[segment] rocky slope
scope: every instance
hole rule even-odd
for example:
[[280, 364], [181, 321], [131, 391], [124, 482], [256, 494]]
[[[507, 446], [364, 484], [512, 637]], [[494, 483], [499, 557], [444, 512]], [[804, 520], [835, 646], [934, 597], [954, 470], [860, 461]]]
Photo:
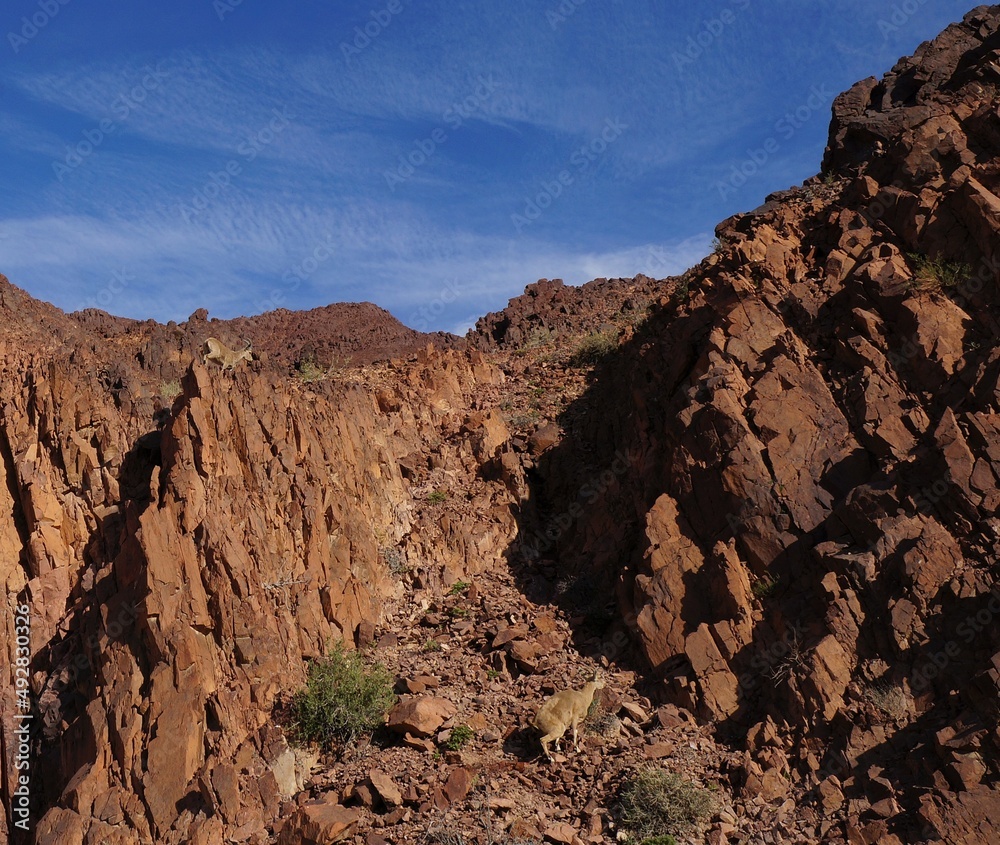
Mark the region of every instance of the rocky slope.
[[523, 295], [512, 300], [504, 310], [488, 314], [478, 320], [475, 329], [468, 333], [467, 340], [474, 347], [487, 350], [535, 348], [561, 336], [572, 337], [593, 330], [610, 330], [625, 317], [635, 322], [645, 317], [650, 305], [660, 294], [663, 285], [653, 278], [641, 275], [633, 279], [598, 279], [579, 287], [565, 286], [561, 279], [543, 279], [527, 287]]
[[338, 303], [302, 312], [277, 309], [256, 316], [227, 319], [209, 318], [207, 310], [199, 309], [182, 323], [157, 324], [153, 321], [139, 321], [116, 317], [93, 308], [68, 315], [85, 330], [86, 336], [115, 342], [146, 370], [156, 369], [162, 380], [171, 381], [178, 379], [190, 359], [199, 353], [206, 336], [215, 336], [235, 350], [242, 348], [244, 339], [251, 341], [256, 358], [265, 368], [288, 371], [305, 368], [325, 370], [346, 366], [367, 364], [413, 353], [431, 343], [441, 348], [462, 347], [460, 338], [444, 332], [425, 333], [408, 328], [388, 312], [374, 304], [366, 303]]
[[[540, 463], [537, 518], [521, 528], [522, 554], [550, 556], [576, 575], [618, 593], [621, 608], [671, 699], [718, 723], [720, 736], [746, 736], [750, 757], [734, 786], [754, 792], [770, 773], [792, 791], [808, 791], [826, 812], [842, 812], [850, 842], [990, 841], [999, 819], [997, 721], [999, 647], [996, 625], [1000, 523], [997, 519], [998, 369], [997, 326], [1000, 213], [998, 190], [1000, 10], [982, 6], [880, 80], [865, 80], [837, 99], [823, 175], [717, 227], [719, 251], [678, 281], [651, 319], [604, 364], [558, 446]], [[595, 478], [607, 480], [597, 497], [581, 493]], [[544, 542], [554, 526], [558, 542]]]
[[[288, 313], [257, 319], [265, 358], [226, 377], [197, 360], [205, 314], [177, 327], [61, 313], [0, 281], [0, 562], [8, 596], [1, 663], [13, 679], [15, 604], [31, 607], [32, 811], [37, 843], [255, 843], [317, 841], [611, 842], [620, 785], [651, 760], [716, 790], [715, 814], [687, 842], [982, 843], [1000, 836], [997, 591], [1000, 538], [1000, 356], [995, 337], [1000, 259], [1000, 7], [980, 7], [879, 80], [865, 80], [837, 99], [822, 175], [718, 226], [719, 250], [681, 278], [600, 281], [576, 290], [545, 280], [481, 323], [463, 346], [415, 350], [428, 339], [387, 327], [365, 342], [315, 313], [309, 342], [288, 341]], [[289, 744], [287, 702], [306, 677], [306, 662], [339, 637], [373, 651], [390, 668], [407, 703], [410, 733], [327, 753]], [[588, 734], [583, 753], [545, 763], [526, 724], [546, 693], [583, 679], [594, 665], [605, 666], [604, 735]], [[9, 683], [1, 694], [4, 807], [13, 795], [16, 694]], [[476, 734], [461, 752], [441, 749], [461, 723]], [[293, 374], [308, 353], [334, 372]], [[234, 344], [248, 324], [224, 326]], [[0, 832], [16, 841], [9, 813]]]

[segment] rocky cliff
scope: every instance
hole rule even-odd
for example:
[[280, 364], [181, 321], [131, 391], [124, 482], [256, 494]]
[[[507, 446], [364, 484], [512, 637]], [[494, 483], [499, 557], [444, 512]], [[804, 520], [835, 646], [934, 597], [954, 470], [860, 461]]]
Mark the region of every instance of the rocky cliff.
[[277, 309], [252, 317], [240, 317], [226, 320], [208, 317], [206, 309], [198, 309], [184, 322], [161, 325], [151, 321], [139, 321], [116, 317], [93, 308], [68, 315], [91, 337], [116, 342], [128, 348], [130, 356], [146, 370], [157, 369], [163, 379], [177, 378], [191, 358], [199, 354], [206, 336], [215, 336], [235, 350], [243, 347], [243, 340], [251, 340], [255, 358], [264, 368], [289, 371], [306, 369], [311, 371], [367, 364], [413, 353], [431, 342], [441, 348], [462, 347], [460, 338], [443, 332], [425, 333], [408, 328], [386, 311], [371, 303], [339, 303], [302, 312]]
[[743, 790], [759, 790], [770, 772], [817, 789], [827, 810], [854, 803], [854, 842], [988, 841], [1000, 815], [996, 789], [1000, 595], [997, 445], [1000, 429], [997, 340], [1000, 270], [1000, 97], [1000, 10], [982, 6], [878, 80], [867, 79], [836, 99], [823, 174], [719, 225], [717, 253], [672, 283], [652, 317], [603, 364], [560, 446], [544, 456], [537, 537], [577, 503], [587, 478], [622, 454], [632, 458], [548, 553], [578, 576], [617, 590], [621, 609], [672, 699], [718, 723], [721, 735], [746, 736], [750, 757], [739, 773]]
[[[358, 340], [324, 312], [312, 316], [313, 346], [287, 339], [289, 314], [267, 317], [265, 357], [229, 376], [201, 365], [196, 345], [217, 328], [197, 314], [180, 327], [118, 321], [95, 313], [67, 316], [0, 282], [0, 562], [7, 585], [3, 669], [15, 677], [15, 605], [29, 606], [33, 716], [31, 813], [38, 843], [334, 841], [415, 841], [444, 819], [471, 842], [505, 836], [571, 843], [613, 839], [617, 790], [629, 770], [654, 759], [715, 785], [723, 799], [707, 842], [982, 843], [1000, 836], [998, 705], [1000, 578], [1000, 350], [997, 345], [1000, 264], [1000, 8], [982, 6], [878, 80], [865, 80], [837, 98], [821, 175], [719, 225], [717, 252], [679, 278], [600, 281], [578, 289], [540, 281], [458, 345], [392, 327]], [[289, 743], [283, 710], [305, 677], [305, 662], [335, 638], [376, 649], [407, 696], [437, 698], [440, 716], [401, 741], [324, 756]], [[544, 695], [598, 662], [611, 673], [603, 705], [620, 730], [597, 751], [547, 766], [520, 730]], [[15, 685], [3, 689], [4, 805], [16, 786]], [[473, 753], [435, 755], [435, 737], [462, 720], [477, 727]], [[249, 332], [247, 322], [225, 326], [229, 343]], [[290, 373], [307, 359], [323, 369]]]
[[[304, 658], [321, 654], [331, 639], [352, 638], [360, 623], [380, 620], [379, 605], [402, 589], [387, 570], [384, 553], [406, 536], [414, 569], [434, 584], [447, 572], [475, 573], [497, 560], [514, 533], [513, 517], [482, 504], [490, 519], [469, 525], [479, 543], [467, 545], [410, 514], [413, 492], [403, 476], [404, 458], [437, 439], [439, 426], [460, 416], [469, 460], [481, 450], [487, 421], [469, 416], [477, 393], [502, 382], [503, 374], [476, 354], [426, 352], [408, 362], [366, 370], [367, 384], [352, 379], [305, 381], [260, 368], [228, 377], [192, 362], [180, 384], [162, 385], [163, 368], [184, 354], [165, 344], [135, 332], [102, 338], [1, 280], [6, 330], [2, 348], [3, 553], [9, 610], [4, 622], [13, 660], [14, 605], [30, 607], [37, 744], [32, 769], [34, 809], [51, 807], [38, 826], [38, 841], [187, 841], [191, 814], [182, 809], [217, 766], [253, 758], [274, 800], [297, 793], [293, 755], [284, 742], [260, 737], [281, 694], [304, 679]], [[14, 686], [4, 688], [4, 747], [13, 750]], [[247, 831], [263, 830], [261, 811], [241, 822]], [[15, 773], [10, 755], [3, 780], [9, 796]], [[165, 389], [177, 393], [171, 408], [164, 408]]]

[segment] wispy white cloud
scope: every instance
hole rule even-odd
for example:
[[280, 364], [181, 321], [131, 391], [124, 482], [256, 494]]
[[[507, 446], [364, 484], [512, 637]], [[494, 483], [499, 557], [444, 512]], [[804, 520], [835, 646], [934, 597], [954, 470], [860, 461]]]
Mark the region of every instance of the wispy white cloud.
[[[115, 313], [180, 320], [200, 305], [221, 316], [255, 312], [271, 303], [303, 308], [338, 300], [372, 299], [410, 322], [434, 311], [431, 328], [469, 324], [474, 316], [499, 307], [540, 276], [580, 283], [595, 277], [677, 274], [709, 251], [709, 226], [735, 210], [757, 206], [766, 193], [809, 175], [819, 161], [827, 113], [820, 114], [738, 192], [721, 197], [716, 184], [774, 129], [774, 120], [814, 82], [835, 72], [848, 84], [874, 61], [847, 46], [857, 39], [882, 54], [900, 41], [884, 43], [875, 25], [881, 13], [860, 0], [719, 4], [585, 3], [556, 25], [546, 15], [561, 4], [523, 0], [458, 5], [431, 0], [406, 7], [370, 45], [347, 62], [339, 46], [370, 13], [365, 3], [342, 4], [332, 11], [270, 12], [246, 3], [226, 23], [225, 37], [148, 39], [129, 53], [98, 18], [91, 19], [93, 44], [64, 26], [58, 34], [69, 46], [49, 61], [0, 62], [0, 82], [15, 94], [0, 110], [9, 210], [0, 227], [0, 273], [67, 308], [95, 299]], [[510, 220], [580, 146], [597, 137], [610, 117], [629, 126], [534, 224], [517, 233]], [[384, 177], [438, 128], [448, 134], [395, 190]], [[115, 130], [67, 172], [55, 173], [53, 167], [107, 119]], [[927, 0], [905, 31], [916, 32], [920, 20], [948, 6], [950, 0]], [[733, 23], [720, 28], [708, 23], [728, 8], [740, 10]], [[268, 38], [268, 14], [280, 14], [284, 37]], [[253, 21], [265, 37], [235, 37], [240, 25]], [[471, 98], [472, 106], [457, 128], [447, 116]], [[687, 61], [677, 58], [700, 35], [701, 51]], [[218, 176], [232, 161], [240, 170], [220, 185]], [[113, 281], [124, 267], [136, 281], [123, 286]], [[279, 131], [270, 125], [276, 113], [288, 115]], [[790, 33], [784, 45], [772, 39], [778, 30]]]
[[[571, 249], [540, 241], [514, 246], [505, 238], [442, 230], [417, 219], [387, 218], [374, 207], [359, 207], [336, 214], [305, 209], [246, 208], [243, 216], [216, 227], [193, 227], [178, 219], [97, 220], [92, 217], [57, 216], [7, 221], [0, 247], [0, 269], [15, 282], [69, 311], [92, 305], [126, 316], [181, 320], [198, 307], [207, 307], [216, 317], [255, 313], [268, 306], [267, 297], [276, 290], [281, 296], [270, 304], [303, 307], [335, 301], [374, 300], [407, 322], [429, 328], [461, 322], [460, 316], [500, 307], [538, 277], [560, 277], [574, 285], [596, 277], [629, 277], [641, 272], [660, 277], [677, 273], [699, 260], [708, 250], [708, 234], [672, 244], [650, 244], [604, 253], [579, 254]], [[112, 280], [123, 271], [135, 284], [115, 285]], [[43, 256], [36, 251], [38, 242], [49, 244]]]
[[64, 141], [55, 133], [41, 128], [27, 121], [12, 114], [0, 111], [0, 142], [10, 150], [20, 150], [52, 157], [61, 156], [64, 152]]

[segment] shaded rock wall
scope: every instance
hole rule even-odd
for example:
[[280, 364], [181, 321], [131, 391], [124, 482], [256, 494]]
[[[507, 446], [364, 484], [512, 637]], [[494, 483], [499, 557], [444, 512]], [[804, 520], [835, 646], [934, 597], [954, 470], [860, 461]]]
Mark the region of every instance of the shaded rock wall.
[[[542, 533], [581, 499], [581, 490], [620, 454], [631, 455], [632, 472], [614, 475], [547, 553], [569, 574], [618, 590], [620, 608], [671, 698], [719, 722], [721, 732], [741, 737], [778, 723], [781, 737], [755, 749], [778, 771], [795, 768], [807, 786], [837, 774], [864, 794], [866, 780], [854, 769], [877, 764], [902, 791], [896, 825], [915, 817], [922, 835], [974, 842], [977, 812], [990, 815], [1000, 803], [992, 784], [1000, 772], [996, 727], [1000, 658], [998, 477], [997, 315], [1000, 298], [1000, 186], [997, 182], [1000, 10], [982, 6], [878, 82], [866, 80], [836, 100], [824, 175], [719, 225], [719, 251], [672, 285], [649, 321], [598, 368], [591, 390], [564, 417], [565, 438], [542, 462], [533, 531]], [[906, 705], [890, 718], [871, 704], [892, 690]], [[957, 787], [969, 793], [971, 809], [959, 809], [948, 792]], [[759, 762], [748, 765], [747, 788], [761, 787]], [[905, 754], [891, 737], [899, 730], [908, 734]], [[944, 748], [941, 735], [963, 737]]]
[[[311, 384], [281, 377], [272, 364], [292, 364], [303, 349], [285, 348], [228, 378], [192, 362], [205, 315], [182, 327], [124, 324], [91, 314], [70, 318], [0, 281], [0, 560], [8, 598], [1, 666], [12, 677], [14, 604], [30, 604], [36, 727], [33, 793], [41, 843], [260, 841], [286, 798], [300, 791], [309, 764], [274, 725], [275, 708], [304, 678], [303, 660], [378, 618], [385, 601], [404, 598], [391, 561], [403, 561], [422, 585], [446, 585], [510, 556], [527, 586], [555, 578], [597, 615], [612, 596], [642, 651], [660, 695], [696, 710], [747, 751], [731, 782], [749, 794], [779, 795], [788, 777], [832, 807], [849, 799], [854, 841], [989, 841], [997, 830], [998, 562], [1000, 555], [1000, 356], [996, 342], [1000, 251], [1000, 110], [1000, 10], [981, 6], [880, 81], [865, 80], [837, 99], [822, 177], [719, 225], [719, 251], [681, 278], [658, 283], [646, 277], [573, 290], [545, 281], [482, 322], [468, 344], [483, 352], [435, 351]], [[501, 413], [504, 351], [531, 346], [539, 329], [560, 339], [601, 328], [609, 319], [629, 323], [625, 344], [599, 364], [586, 391], [551, 425], [515, 438]], [[3, 800], [10, 807], [15, 699], [12, 686], [2, 690]], [[339, 328], [323, 326], [330, 351], [346, 343]], [[379, 338], [421, 341], [389, 324]], [[286, 314], [271, 324], [278, 343]]]

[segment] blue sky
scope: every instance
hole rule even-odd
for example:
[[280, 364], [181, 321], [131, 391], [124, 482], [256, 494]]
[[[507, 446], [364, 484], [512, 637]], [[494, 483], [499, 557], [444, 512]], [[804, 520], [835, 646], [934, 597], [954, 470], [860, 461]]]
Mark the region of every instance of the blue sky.
[[0, 16], [5, 41], [0, 47], [0, 271], [32, 294], [70, 311], [91, 305], [128, 317], [182, 320], [201, 306], [218, 318], [257, 313], [275, 307], [308, 308], [339, 301], [374, 301], [414, 328], [461, 331], [542, 276], [579, 284], [598, 276], [668, 275], [680, 272], [708, 253], [715, 223], [818, 171], [833, 96], [860, 78], [880, 74], [973, 6], [951, 0], [708, 0], [704, 2], [645, 0], [376, 0], [282, 4], [251, 0], [175, 0], [171, 3], [67, 0], [9, 0]]

